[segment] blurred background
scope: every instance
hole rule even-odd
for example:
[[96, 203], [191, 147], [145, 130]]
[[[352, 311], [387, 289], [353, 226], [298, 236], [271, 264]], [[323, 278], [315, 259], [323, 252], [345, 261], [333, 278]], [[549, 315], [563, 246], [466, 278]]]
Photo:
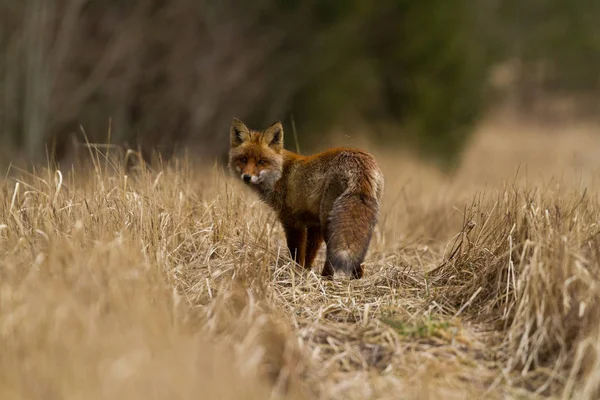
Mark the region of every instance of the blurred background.
[[294, 150], [293, 127], [303, 153], [322, 148], [323, 138], [335, 132], [366, 135], [370, 141], [403, 147], [446, 167], [456, 165], [477, 124], [493, 113], [553, 123], [570, 119], [594, 120], [600, 110], [600, 2], [588, 0], [377, 0], [258, 0], [254, 1], [202, 0], [0, 0], [0, 155], [4, 164], [18, 157], [44, 164], [50, 156], [58, 161], [68, 160], [84, 141], [141, 148], [146, 156], [156, 150], [168, 157], [187, 148], [190, 154], [209, 160], [223, 157], [228, 148], [228, 128], [234, 116], [259, 129], [278, 119], [285, 123], [287, 147]]

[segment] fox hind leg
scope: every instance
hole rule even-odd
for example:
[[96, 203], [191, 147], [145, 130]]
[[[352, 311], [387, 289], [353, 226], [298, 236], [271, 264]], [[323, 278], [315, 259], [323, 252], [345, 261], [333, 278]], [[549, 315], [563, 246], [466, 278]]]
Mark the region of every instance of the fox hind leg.
[[334, 274], [334, 270], [332, 265], [328, 258], [326, 259], [321, 275], [324, 279], [330, 280], [333, 279]]
[[360, 279], [363, 277], [364, 273], [364, 267], [362, 263], [354, 267], [352, 271], [352, 278], [355, 279]]
[[308, 227], [307, 230], [307, 239], [305, 259], [305, 268], [310, 269], [314, 260], [323, 241], [323, 237], [321, 231], [319, 227]]
[[289, 226], [285, 226], [284, 228], [286, 236], [287, 244], [289, 250], [292, 257], [295, 262], [302, 266], [306, 265], [305, 264], [306, 245], [307, 237], [307, 232], [306, 228], [300, 228]]

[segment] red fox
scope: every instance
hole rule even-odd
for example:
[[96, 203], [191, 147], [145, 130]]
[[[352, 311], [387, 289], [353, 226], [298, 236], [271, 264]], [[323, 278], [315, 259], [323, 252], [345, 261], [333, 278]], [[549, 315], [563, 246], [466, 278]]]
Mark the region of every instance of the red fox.
[[288, 248], [295, 262], [309, 270], [324, 239], [326, 244], [326, 260], [321, 275], [330, 280], [336, 271], [344, 272], [359, 280], [363, 275], [363, 261], [369, 247], [373, 231], [379, 217], [379, 205], [383, 194], [384, 184], [383, 176], [373, 156], [361, 150], [348, 148], [336, 148], [311, 156], [305, 156], [283, 149], [283, 128], [281, 122], [276, 122], [262, 132], [249, 129], [242, 121], [234, 118], [230, 130], [229, 167], [247, 184], [255, 190], [263, 201], [275, 210], [284, 229]]

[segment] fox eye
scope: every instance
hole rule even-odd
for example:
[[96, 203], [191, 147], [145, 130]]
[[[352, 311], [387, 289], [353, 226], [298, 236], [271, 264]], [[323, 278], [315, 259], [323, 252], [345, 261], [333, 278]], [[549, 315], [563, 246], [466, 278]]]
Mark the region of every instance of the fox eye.
[[247, 159], [248, 158], [244, 157], [240, 159], [241, 162], [245, 164], [247, 163]]
[[263, 165], [267, 163], [263, 160], [261, 159], [259, 160], [258, 160], [257, 164], [259, 165]]

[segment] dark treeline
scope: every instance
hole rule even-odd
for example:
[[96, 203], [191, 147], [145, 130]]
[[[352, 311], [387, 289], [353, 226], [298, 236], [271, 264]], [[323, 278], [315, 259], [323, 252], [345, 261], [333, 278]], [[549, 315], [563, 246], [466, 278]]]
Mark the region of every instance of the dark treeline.
[[289, 132], [293, 114], [304, 148], [309, 148], [333, 126], [369, 126], [368, 131], [387, 143], [411, 143], [416, 150], [445, 162], [455, 161], [476, 120], [484, 113], [494, 96], [488, 84], [492, 66], [509, 62], [513, 67], [514, 91], [525, 107], [534, 108], [535, 100], [546, 95], [573, 95], [595, 100], [600, 84], [600, 3], [581, 0], [455, 0], [303, 0], [218, 1], [214, 0], [0, 0], [0, 130], [4, 152], [19, 150], [29, 159], [45, 161], [48, 150], [59, 159], [67, 154], [73, 140], [84, 141], [81, 125], [90, 141], [106, 143], [111, 120], [111, 142], [169, 154], [183, 146], [191, 146], [196, 154], [207, 157], [220, 156], [227, 148], [227, 130], [234, 115], [259, 128], [280, 118]]

